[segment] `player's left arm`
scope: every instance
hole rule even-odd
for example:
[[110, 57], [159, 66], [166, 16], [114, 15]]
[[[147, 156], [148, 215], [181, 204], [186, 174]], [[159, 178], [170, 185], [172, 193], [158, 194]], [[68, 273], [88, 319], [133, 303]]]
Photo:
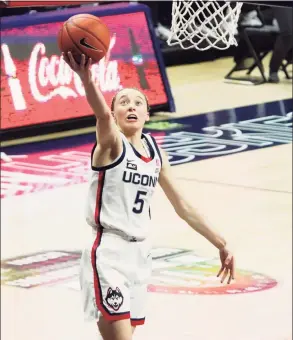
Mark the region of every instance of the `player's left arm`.
[[234, 259], [232, 254], [228, 249], [225, 239], [208, 225], [196, 210], [194, 206], [185, 198], [174, 178], [167, 154], [161, 149], [160, 149], [162, 157], [162, 167], [159, 178], [159, 183], [168, 199], [174, 208], [179, 217], [183, 219], [187, 224], [213, 244], [217, 248], [219, 249], [221, 262], [222, 262], [222, 267], [218, 274], [219, 277], [223, 272], [222, 281], [223, 282], [229, 273], [228, 284], [234, 277]]

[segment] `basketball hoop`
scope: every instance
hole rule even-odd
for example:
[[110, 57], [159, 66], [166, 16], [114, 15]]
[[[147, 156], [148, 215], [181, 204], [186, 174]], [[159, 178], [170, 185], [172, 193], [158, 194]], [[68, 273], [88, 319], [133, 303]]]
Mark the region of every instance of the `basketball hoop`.
[[178, 44], [184, 49], [195, 48], [199, 50], [206, 50], [212, 48], [223, 50], [228, 48], [233, 45], [237, 46], [235, 35], [237, 31], [237, 25], [242, 6], [242, 2], [232, 2], [234, 3], [223, 1], [219, 2], [214, 0], [210, 1], [204, 1], [200, 0], [194, 1], [185, 1], [173, 1], [172, 10], [172, 18], [171, 35], [167, 42], [169, 46], [178, 45]]

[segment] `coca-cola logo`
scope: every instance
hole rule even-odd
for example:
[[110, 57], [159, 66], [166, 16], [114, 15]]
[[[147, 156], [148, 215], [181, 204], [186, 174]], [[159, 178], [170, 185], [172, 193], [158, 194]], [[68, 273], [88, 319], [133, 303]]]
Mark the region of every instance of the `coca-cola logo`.
[[[30, 93], [37, 102], [41, 103], [46, 102], [56, 96], [66, 99], [70, 97], [75, 98], [85, 96], [85, 91], [82, 83], [79, 77], [65, 62], [61, 56], [53, 55], [50, 57], [46, 57], [46, 45], [39, 41], [33, 48], [29, 59], [28, 74], [28, 81], [30, 88]], [[111, 51], [115, 45], [116, 41], [116, 36], [112, 36], [109, 49], [105, 57], [98, 63], [91, 66], [92, 79], [100, 88], [102, 92], [107, 92], [116, 91], [122, 88], [118, 70], [118, 62], [115, 60], [110, 60], [111, 55]], [[1, 47], [5, 72], [8, 77], [8, 82], [10, 89], [13, 103], [16, 110], [22, 110], [26, 109], [26, 101], [24, 97], [21, 84], [17, 76], [17, 69], [10, 53], [8, 44], [2, 44]]]

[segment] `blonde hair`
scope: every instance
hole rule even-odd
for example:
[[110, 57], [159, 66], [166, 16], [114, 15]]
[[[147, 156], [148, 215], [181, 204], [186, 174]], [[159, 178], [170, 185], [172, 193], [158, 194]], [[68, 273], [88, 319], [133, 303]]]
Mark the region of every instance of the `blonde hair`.
[[111, 104], [111, 109], [112, 113], [114, 111], [114, 107], [117, 96], [120, 92], [124, 90], [129, 89], [135, 90], [139, 92], [143, 95], [147, 105], [147, 109], [149, 112], [150, 108], [147, 96], [140, 90], [134, 87], [130, 87], [128, 88], [124, 88], [120, 90], [116, 93], [112, 99]]

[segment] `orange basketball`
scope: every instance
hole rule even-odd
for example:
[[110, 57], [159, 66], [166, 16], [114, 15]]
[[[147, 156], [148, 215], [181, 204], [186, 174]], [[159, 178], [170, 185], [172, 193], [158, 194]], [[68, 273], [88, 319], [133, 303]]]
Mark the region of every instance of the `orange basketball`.
[[104, 57], [108, 50], [110, 42], [110, 33], [108, 28], [101, 19], [93, 15], [85, 14], [80, 14], [71, 17], [64, 23], [58, 34], [58, 45], [61, 51], [65, 53], [71, 51], [76, 61], [80, 62], [81, 58], [81, 54], [85, 54], [88, 58], [92, 58], [93, 62], [97, 62]]

